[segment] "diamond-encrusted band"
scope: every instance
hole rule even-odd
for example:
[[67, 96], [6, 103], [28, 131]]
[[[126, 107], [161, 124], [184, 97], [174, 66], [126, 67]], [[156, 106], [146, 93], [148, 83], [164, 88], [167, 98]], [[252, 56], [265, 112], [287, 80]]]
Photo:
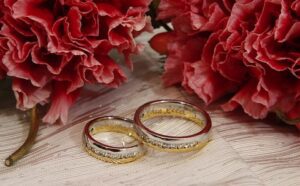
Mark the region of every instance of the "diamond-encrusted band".
[[[88, 154], [96, 158], [106, 162], [122, 164], [120, 163], [128, 163], [136, 160], [144, 155], [146, 151], [143, 145], [140, 141], [139, 137], [134, 129], [133, 122], [132, 120], [126, 118], [111, 116], [106, 116], [108, 117], [103, 117], [95, 119], [89, 122], [85, 127], [83, 134], [83, 142], [84, 148]], [[133, 145], [129, 146], [118, 147], [109, 145], [110, 144], [105, 144], [96, 140], [93, 136], [102, 132], [110, 132], [121, 133], [131, 137], [137, 141]]]
[[[210, 117], [206, 111], [199, 107], [193, 104], [182, 101], [176, 100], [158, 100], [156, 101], [148, 102], [137, 109], [134, 118], [135, 124], [135, 128], [139, 136], [143, 139], [144, 143], [151, 147], [165, 151], [172, 152], [186, 152], [190, 151], [199, 150], [209, 142], [210, 138], [211, 121]], [[183, 136], [171, 136], [163, 134], [158, 133], [154, 131], [147, 126], [146, 121], [151, 119], [165, 116], [170, 117], [179, 118], [185, 120], [190, 121], [196, 125], [202, 126], [200, 130], [191, 135]]]

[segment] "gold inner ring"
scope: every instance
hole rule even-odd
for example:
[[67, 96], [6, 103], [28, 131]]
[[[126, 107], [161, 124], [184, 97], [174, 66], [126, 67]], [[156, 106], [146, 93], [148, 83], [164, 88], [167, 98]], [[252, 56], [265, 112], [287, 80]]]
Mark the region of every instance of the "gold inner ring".
[[173, 117], [177, 117], [185, 119], [193, 122], [193, 123], [198, 125], [203, 128], [204, 127], [204, 123], [203, 120], [199, 119], [195, 113], [189, 111], [176, 109], [161, 108], [157, 110], [152, 110], [142, 114], [141, 120], [144, 122], [147, 120], [158, 117], [169, 116]]
[[137, 134], [135, 130], [130, 128], [119, 125], [111, 125], [107, 124], [107, 125], [98, 126], [94, 126], [90, 128], [90, 134], [93, 136], [100, 133], [105, 132], [114, 132], [124, 134], [135, 139], [135, 140], [140, 141], [140, 137]]
[[[148, 110], [144, 110], [140, 118], [141, 118], [141, 122], [146, 122], [146, 121], [154, 118], [167, 116], [180, 118], [191, 121], [194, 124], [199, 126], [203, 129], [205, 126], [205, 121], [202, 119], [200, 119], [201, 115], [201, 113], [199, 113], [195, 110], [190, 110], [192, 109], [188, 107], [170, 108], [155, 108], [155, 104], [151, 110], [151, 108]], [[208, 143], [209, 139], [193, 143], [187, 144], [189, 146], [180, 146], [180, 145], [176, 147], [164, 147], [164, 146], [153, 141], [148, 137], [142, 135], [144, 142], [149, 146], [153, 148], [161, 151], [174, 152], [188, 152], [192, 151], [199, 150], [205, 146]], [[166, 144], [168, 142], [162, 142]], [[169, 146], [173, 144], [168, 145]]]
[[[133, 128], [126, 127], [119, 125], [104, 124], [99, 126], [94, 126], [97, 124], [92, 124], [88, 130], [94, 140], [93, 136], [99, 133], [104, 132], [112, 132], [124, 134], [134, 139], [139, 142], [140, 145], [142, 145], [141, 140]], [[93, 157], [102, 161], [111, 163], [122, 164], [132, 162], [140, 158], [145, 155], [146, 151], [142, 151], [138, 152], [133, 156], [126, 157], [126, 153], [125, 155], [123, 154], [124, 157], [119, 158], [121, 157], [116, 158], [102, 155], [97, 153], [93, 150], [87, 146], [85, 144], [84, 148], [87, 153]], [[113, 147], [111, 148], [115, 148], [124, 149], [124, 147]], [[92, 142], [86, 141], [86, 143], [90, 143]], [[104, 144], [102, 145], [107, 145], [108, 147], [108, 144]], [[127, 147], [130, 148], [132, 147]]]

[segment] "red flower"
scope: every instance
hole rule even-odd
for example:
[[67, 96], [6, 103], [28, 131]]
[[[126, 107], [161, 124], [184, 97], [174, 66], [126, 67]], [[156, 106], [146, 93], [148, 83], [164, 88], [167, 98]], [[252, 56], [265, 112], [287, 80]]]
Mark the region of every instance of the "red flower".
[[159, 7], [159, 14], [158, 18], [165, 20], [171, 19], [174, 29], [178, 34], [191, 35], [189, 34], [197, 33], [200, 31], [211, 31], [216, 29], [216, 25], [228, 14], [232, 5], [229, 1], [215, 0], [217, 1], [201, 0], [180, 0], [176, 1], [172, 0], [161, 0]]
[[[7, 50], [7, 39], [3, 37], [0, 34], [0, 58], [1, 60], [5, 54], [5, 53]], [[5, 68], [0, 59], [0, 80], [1, 79], [3, 79], [6, 75]], [[0, 4], [0, 9], [2, 10], [4, 6], [3, 1], [1, 1]], [[4, 11], [3, 13], [1, 10], [0, 15], [0, 20], [2, 19]], [[0, 21], [0, 31], [3, 25]]]
[[247, 114], [255, 118], [265, 118], [269, 112], [276, 112], [285, 117], [289, 121], [300, 117], [300, 47], [299, 42], [300, 34], [300, 26], [299, 1], [290, 2], [285, 0], [279, 1], [267, 1], [263, 0], [247, 1], [239, 1], [231, 4], [226, 1], [178, 1], [162, 0], [160, 7], [160, 18], [171, 21], [177, 37], [168, 47], [168, 56], [165, 66], [164, 82], [168, 85], [180, 83], [190, 92], [194, 92], [208, 104], [228, 94], [233, 94], [232, 98], [222, 107], [225, 111], [229, 111], [241, 106]]
[[[297, 2], [290, 4], [286, 1], [261, 1], [257, 0], [250, 3], [236, 3], [233, 8], [232, 13], [227, 26], [228, 30], [238, 29], [240, 30], [245, 29], [245, 34], [240, 34], [240, 38], [245, 42], [241, 42], [241, 46], [243, 58], [242, 59], [245, 65], [249, 70], [249, 79], [229, 102], [228, 104], [224, 105], [224, 110], [233, 110], [240, 104], [247, 113], [255, 118], [264, 118], [270, 112], [279, 112], [284, 114], [290, 119], [300, 118], [299, 105], [300, 101], [299, 96], [299, 89], [300, 77], [298, 73], [300, 66], [299, 60], [300, 46], [297, 41], [300, 36], [296, 29], [300, 29], [299, 18], [295, 9]], [[245, 7], [249, 12], [241, 11], [241, 7]]]
[[164, 33], [160, 33], [155, 35], [149, 42], [150, 46], [157, 52], [162, 55], [167, 54], [168, 52], [168, 43], [169, 43], [177, 36], [172, 32], [166, 32]]
[[[7, 39], [4, 38], [0, 36], [0, 59], [2, 59], [6, 52], [8, 47], [7, 44]], [[6, 69], [2, 62], [0, 60], [0, 79], [3, 79], [6, 75]]]
[[[0, 6], [1, 11], [0, 20], [0, 62], [0, 68], [5, 70], [13, 80], [13, 87], [17, 100], [17, 107], [21, 109], [28, 109], [40, 104], [51, 102], [51, 106], [43, 121], [49, 123], [54, 123], [58, 118], [65, 124], [69, 108], [78, 96], [80, 88], [86, 83], [98, 83], [114, 87], [119, 86], [126, 78], [123, 72], [109, 55], [111, 49], [116, 49], [125, 56], [127, 64], [131, 67], [130, 54], [138, 52], [141, 47], [133, 41], [135, 35], [147, 28], [147, 20], [145, 15], [150, 1], [146, 0], [125, 1], [117, 0], [113, 1], [73, 0], [16, 0], [12, 1], [4, 1]], [[0, 76], [4, 75], [2, 71], [0, 70]]]

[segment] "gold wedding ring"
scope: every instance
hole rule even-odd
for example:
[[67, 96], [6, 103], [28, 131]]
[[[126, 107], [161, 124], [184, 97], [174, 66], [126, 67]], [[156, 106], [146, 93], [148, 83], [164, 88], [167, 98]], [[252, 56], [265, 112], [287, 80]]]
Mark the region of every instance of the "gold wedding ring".
[[[197, 106], [193, 104], [182, 101], [174, 100], [156, 100], [145, 104], [138, 108], [135, 114], [134, 118], [135, 124], [135, 128], [139, 136], [143, 139], [144, 143], [151, 147], [164, 151], [171, 152], [187, 152], [201, 149], [204, 146], [209, 142], [210, 138], [211, 120], [207, 112]], [[189, 121], [195, 124], [200, 126], [200, 130], [193, 133], [194, 134], [183, 136], [174, 136], [162, 134], [156, 132], [148, 127], [146, 123], [149, 120], [158, 117], [170, 117], [182, 119]]]
[[[112, 116], [104, 117], [95, 119], [91, 121], [85, 126], [83, 134], [83, 140], [84, 148], [88, 154], [96, 158], [106, 162], [115, 163], [119, 164], [128, 163], [134, 161], [138, 159], [144, 155], [146, 151], [143, 144], [139, 140], [141, 139], [137, 135], [136, 131], [134, 130], [133, 121], [129, 119], [120, 117]], [[95, 135], [104, 132], [111, 132], [124, 134], [134, 139], [135, 140], [135, 144], [128, 146], [113, 146], [99, 141], [94, 138]]]
[[[143, 156], [146, 152], [145, 144], [153, 148], [169, 152], [188, 152], [198, 150], [205, 146], [209, 141], [211, 136], [210, 131], [212, 126], [210, 117], [206, 111], [194, 104], [177, 100], [155, 100], [147, 103], [138, 108], [134, 116], [134, 121], [126, 118], [113, 116], [101, 117], [88, 122], [84, 129], [83, 136], [83, 142], [85, 150], [92, 156], [103, 161], [113, 163], [128, 163], [136, 160]], [[192, 123], [192, 126], [198, 126], [198, 129], [191, 129], [192, 134], [186, 135], [171, 135], [156, 131], [150, 127], [149, 121], [154, 121], [154, 123], [164, 117], [168, 119], [165, 121], [172, 125], [173, 118], [184, 122], [180, 123], [180, 127], [188, 122]], [[106, 132], [123, 134], [132, 138], [135, 143], [128, 146], [114, 146], [95, 139], [95, 135]]]

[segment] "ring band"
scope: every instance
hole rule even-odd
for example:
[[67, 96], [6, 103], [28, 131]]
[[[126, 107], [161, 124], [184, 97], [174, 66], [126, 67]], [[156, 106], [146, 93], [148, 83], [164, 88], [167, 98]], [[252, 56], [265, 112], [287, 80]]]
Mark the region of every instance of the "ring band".
[[[132, 120], [120, 117], [110, 116], [106, 116], [108, 117], [103, 117], [97, 118], [87, 123], [84, 129], [83, 136], [83, 143], [84, 147], [88, 154], [96, 158], [106, 162], [115, 163], [119, 164], [132, 162], [138, 159], [144, 155], [146, 151], [143, 145], [140, 141], [140, 139], [134, 129], [134, 125]], [[136, 140], [136, 144], [129, 146], [120, 147], [114, 146], [97, 141], [93, 136], [102, 132], [112, 132], [124, 134]]]
[[[148, 102], [137, 109], [134, 116], [135, 128], [140, 137], [143, 139], [144, 143], [151, 147], [164, 151], [171, 152], [187, 152], [201, 149], [204, 146], [209, 142], [210, 138], [211, 121], [210, 117], [206, 111], [197, 106], [193, 104], [182, 101], [174, 100], [158, 100], [156, 101]], [[163, 116], [175, 117], [190, 121], [197, 125], [203, 127], [199, 131], [191, 135], [183, 136], [171, 136], [158, 133], [152, 130], [146, 126], [145, 122], [150, 119], [157, 117], [165, 117]]]

